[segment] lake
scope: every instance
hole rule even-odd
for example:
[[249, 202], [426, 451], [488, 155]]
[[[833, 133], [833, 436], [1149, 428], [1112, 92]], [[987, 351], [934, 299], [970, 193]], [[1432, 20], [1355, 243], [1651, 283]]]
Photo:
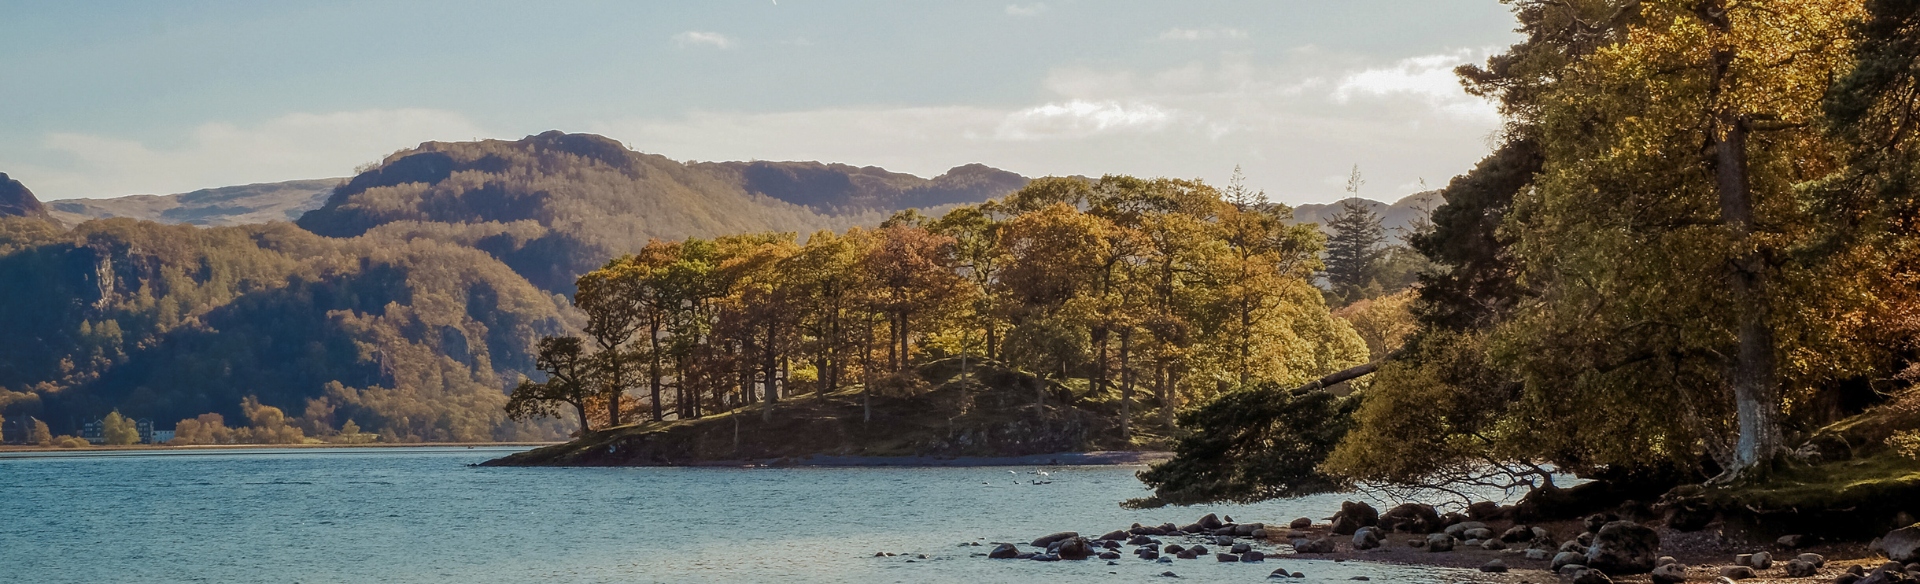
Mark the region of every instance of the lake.
[[[1061, 529], [1097, 534], [1132, 524], [1189, 523], [1208, 511], [1271, 524], [1302, 516], [1323, 518], [1337, 510], [1341, 495], [1255, 504], [1128, 511], [1116, 503], [1146, 492], [1127, 467], [817, 468], [755, 469], [693, 468], [486, 468], [470, 466], [516, 448], [364, 448], [360, 449], [0, 453], [0, 581], [37, 583], [166, 582], [324, 583], [425, 582], [494, 583], [547, 582], [1165, 582], [1168, 569], [1188, 580], [1258, 582], [1277, 566], [1308, 574], [1307, 582], [1346, 581], [1357, 574], [1388, 582], [1447, 582], [1471, 579], [1472, 573], [1431, 568], [1278, 558], [1255, 564], [1220, 564], [1210, 558], [1159, 564], [1126, 556], [1111, 567], [1105, 561], [1045, 562], [985, 559], [991, 541], [1023, 542]], [[1031, 485], [1043, 469], [1052, 484]]]

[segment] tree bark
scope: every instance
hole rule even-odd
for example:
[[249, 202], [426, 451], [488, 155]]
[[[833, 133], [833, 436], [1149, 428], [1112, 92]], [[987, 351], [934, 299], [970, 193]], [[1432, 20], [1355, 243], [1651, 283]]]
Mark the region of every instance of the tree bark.
[[1730, 479], [1771, 460], [1782, 447], [1782, 435], [1779, 425], [1780, 404], [1774, 353], [1775, 335], [1768, 317], [1769, 294], [1765, 260], [1751, 243], [1753, 223], [1753, 196], [1749, 181], [1746, 139], [1749, 130], [1747, 119], [1725, 119], [1715, 150], [1715, 171], [1723, 224], [1733, 232], [1739, 256], [1730, 262], [1728, 276], [1736, 313], [1738, 349], [1729, 375], [1735, 400], [1738, 428], [1733, 467], [1723, 476]]
[[656, 321], [649, 324], [649, 335], [651, 352], [649, 370], [651, 398], [652, 419], [656, 422], [662, 421], [664, 416], [662, 402], [662, 375], [660, 353], [660, 325]]
[[1124, 439], [1131, 441], [1131, 409], [1133, 389], [1133, 384], [1130, 366], [1130, 339], [1132, 330], [1130, 327], [1121, 329], [1120, 336], [1120, 349], [1121, 405], [1121, 428]]

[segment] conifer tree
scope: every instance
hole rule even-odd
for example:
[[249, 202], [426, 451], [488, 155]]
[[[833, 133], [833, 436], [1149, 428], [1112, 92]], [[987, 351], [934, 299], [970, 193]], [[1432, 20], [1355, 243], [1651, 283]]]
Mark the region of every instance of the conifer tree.
[[1350, 300], [1359, 298], [1373, 281], [1380, 261], [1384, 253], [1385, 231], [1378, 216], [1360, 202], [1350, 199], [1341, 203], [1342, 209], [1328, 225], [1334, 232], [1328, 239], [1325, 263], [1328, 283], [1336, 297]]

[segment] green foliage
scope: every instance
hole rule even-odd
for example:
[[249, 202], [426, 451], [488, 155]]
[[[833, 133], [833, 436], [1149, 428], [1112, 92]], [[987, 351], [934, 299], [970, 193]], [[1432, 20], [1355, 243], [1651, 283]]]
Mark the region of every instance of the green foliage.
[[[588, 314], [587, 338], [556, 334], [541, 341], [546, 382], [524, 381], [508, 406], [514, 419], [554, 417], [569, 405], [584, 426], [622, 424], [615, 414], [640, 386], [656, 421], [697, 418], [796, 395], [830, 393], [858, 384], [867, 398], [883, 389], [909, 394], [925, 389], [903, 373], [919, 364], [960, 355], [1003, 360], [1064, 384], [1070, 378], [1087, 399], [1110, 400], [1117, 393], [1127, 435], [1136, 389], [1147, 389], [1169, 426], [1180, 403], [1263, 382], [1296, 382], [1364, 360], [1366, 345], [1344, 321], [1332, 317], [1309, 278], [1318, 267], [1319, 236], [1311, 226], [1290, 225], [1286, 206], [1260, 205], [1241, 209], [1201, 182], [1110, 176], [1097, 180], [1041, 178], [1002, 202], [955, 209], [936, 220], [911, 211], [897, 213], [877, 230], [821, 231], [802, 244], [789, 232], [653, 243], [580, 278], [574, 304]], [[1052, 400], [1041, 386], [1034, 401]]]
[[0, 384], [33, 387], [50, 419], [87, 416], [115, 408], [144, 418], [177, 419], [212, 411], [245, 418], [238, 404], [251, 395], [268, 404], [300, 405], [315, 397], [402, 440], [489, 440], [523, 431], [503, 419], [504, 377], [533, 370], [531, 347], [539, 335], [565, 329], [561, 306], [498, 262], [475, 250], [426, 240], [398, 241], [368, 237], [344, 241], [317, 237], [284, 224], [208, 229], [117, 220], [84, 223], [72, 232], [0, 256], [0, 288], [12, 301], [0, 307], [0, 328], [20, 333], [0, 338], [9, 358], [0, 363]]
[[1226, 394], [1205, 405], [1180, 415], [1179, 422], [1189, 433], [1175, 444], [1175, 458], [1139, 473], [1139, 478], [1156, 492], [1151, 497], [1127, 501], [1126, 505], [1134, 508], [1198, 504], [1224, 501], [1246, 503], [1282, 497], [1295, 497], [1339, 490], [1351, 486], [1344, 477], [1320, 472], [1319, 465], [1352, 426], [1352, 400], [1321, 391], [1291, 397], [1284, 388], [1271, 384]]
[[127, 445], [139, 443], [140, 438], [135, 421], [122, 416], [117, 410], [108, 414], [103, 420], [103, 437], [106, 444], [111, 445]]
[[38, 419], [32, 419], [32, 426], [27, 439], [29, 443], [44, 446], [52, 446], [53, 436], [49, 428], [45, 422]]
[[1342, 210], [1328, 225], [1335, 233], [1328, 239], [1326, 255], [1326, 275], [1334, 294], [1340, 297], [1359, 297], [1369, 285], [1379, 285], [1375, 282], [1380, 260], [1384, 257], [1385, 231], [1378, 216], [1364, 206], [1352, 201], [1343, 202]]

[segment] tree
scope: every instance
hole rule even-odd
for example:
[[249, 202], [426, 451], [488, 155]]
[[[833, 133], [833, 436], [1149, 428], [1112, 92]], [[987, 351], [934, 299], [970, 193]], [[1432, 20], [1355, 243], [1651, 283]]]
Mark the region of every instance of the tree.
[[129, 445], [139, 443], [140, 437], [136, 426], [133, 421], [123, 416], [116, 410], [109, 413], [102, 421], [103, 429], [103, 437], [107, 445]]
[[180, 445], [228, 444], [235, 442], [232, 430], [225, 425], [223, 416], [216, 413], [206, 413], [191, 419], [184, 419], [177, 423], [174, 438], [169, 444]]
[[28, 442], [40, 446], [48, 446], [52, 445], [53, 436], [48, 426], [44, 421], [34, 418], [30, 418], [31, 422], [31, 427], [28, 437]]
[[1359, 201], [1351, 199], [1341, 202], [1341, 211], [1328, 224], [1334, 232], [1327, 240], [1325, 265], [1328, 282], [1337, 297], [1350, 301], [1365, 296], [1369, 287], [1374, 285], [1385, 242], [1385, 231], [1378, 216]]
[[542, 417], [558, 417], [560, 405], [571, 406], [575, 411], [582, 436], [592, 431], [587, 412], [588, 402], [601, 394], [593, 382], [593, 365], [583, 351], [583, 343], [577, 336], [543, 337], [539, 342], [537, 367], [547, 375], [548, 379], [540, 382], [523, 379], [512, 391], [507, 406], [507, 413], [512, 419], [521, 420]]
[[600, 398], [606, 401], [609, 427], [622, 424], [621, 403], [630, 385], [636, 381], [630, 373], [636, 361], [628, 357], [626, 346], [638, 331], [647, 324], [644, 293], [646, 272], [634, 264], [630, 255], [609, 261], [604, 267], [577, 278], [574, 305], [588, 317], [583, 332], [597, 345], [593, 363], [594, 375], [603, 380], [598, 385], [604, 393]]

